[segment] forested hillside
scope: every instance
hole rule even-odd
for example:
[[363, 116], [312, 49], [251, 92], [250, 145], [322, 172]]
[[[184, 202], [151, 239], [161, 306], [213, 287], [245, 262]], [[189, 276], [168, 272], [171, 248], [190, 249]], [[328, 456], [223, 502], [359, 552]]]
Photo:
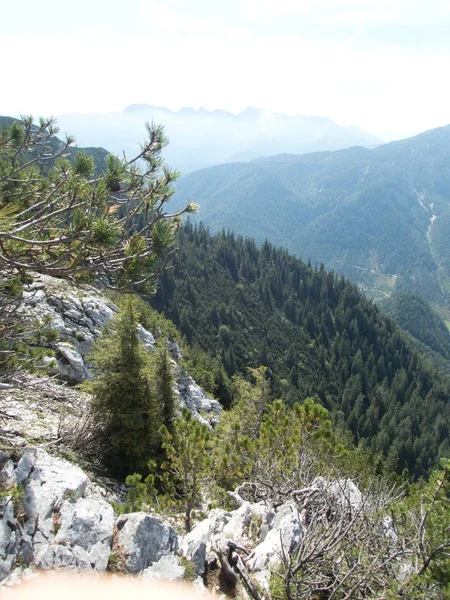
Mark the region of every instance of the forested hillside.
[[410, 334], [417, 347], [429, 358], [434, 362], [437, 368], [445, 374], [450, 375], [450, 329], [443, 319], [426, 300], [416, 294], [404, 290], [395, 293], [389, 298], [379, 303], [381, 310], [396, 321], [404, 331]]
[[345, 150], [304, 155], [280, 155], [251, 162], [222, 165], [189, 174], [177, 183], [176, 203], [190, 196], [201, 205], [200, 218], [214, 231], [229, 228], [239, 234], [254, 237], [259, 244], [266, 239], [314, 263], [322, 263], [362, 285], [376, 298], [386, 297], [395, 289], [407, 289], [426, 295], [427, 299], [450, 305], [450, 126], [449, 126], [427, 132], [413, 138], [380, 146], [372, 150], [356, 147]]
[[190, 343], [221, 357], [229, 375], [246, 371], [247, 367], [268, 366], [273, 395], [292, 404], [314, 394], [333, 415], [335, 420], [351, 430], [356, 441], [364, 440], [372, 450], [386, 455], [390, 467], [400, 470], [407, 468], [415, 477], [428, 472], [438, 456], [449, 454], [448, 434], [450, 422], [450, 380], [437, 375], [433, 368], [425, 364], [393, 322], [381, 314], [376, 306], [365, 298], [356, 286], [321, 267], [314, 269], [289, 254], [265, 242], [259, 249], [254, 241], [223, 232], [212, 237], [205, 228], [186, 224], [180, 232], [176, 267], [163, 273], [155, 304], [178, 325]]

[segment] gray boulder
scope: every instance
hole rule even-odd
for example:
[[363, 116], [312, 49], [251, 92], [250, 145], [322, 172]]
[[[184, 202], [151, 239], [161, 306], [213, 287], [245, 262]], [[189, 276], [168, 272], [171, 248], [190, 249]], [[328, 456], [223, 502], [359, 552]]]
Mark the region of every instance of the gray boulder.
[[42, 449], [30, 448], [25, 451], [12, 477], [13, 482], [24, 486], [23, 503], [25, 518], [24, 528], [27, 534], [34, 536], [38, 531], [46, 540], [51, 540], [55, 530], [55, 516], [66, 498], [78, 499], [85, 493], [88, 482], [88, 477], [79, 467], [63, 459], [51, 456]]
[[128, 571], [132, 573], [140, 573], [153, 563], [157, 562], [164, 556], [177, 551], [179, 542], [178, 535], [175, 530], [160, 519], [142, 512], [120, 515], [116, 525], [118, 530], [117, 543], [123, 550], [126, 556], [126, 566]]
[[[15, 468], [11, 468], [11, 460], [5, 464], [2, 472], [5, 485], [17, 490], [15, 494], [4, 501], [0, 523], [0, 580], [8, 575], [19, 558], [22, 564], [31, 565], [41, 569], [75, 569], [103, 571], [107, 568], [114, 529], [114, 513], [111, 505], [105, 501], [80, 468], [60, 458], [51, 456], [42, 449], [28, 448]], [[91, 487], [90, 497], [84, 497]]]
[[66, 502], [62, 505], [59, 515], [59, 526], [54, 541], [58, 544], [76, 548], [75, 558], [78, 565], [82, 561], [88, 561], [89, 567], [99, 571], [106, 570], [108, 563], [113, 534], [114, 522], [114, 513], [111, 505], [103, 500], [88, 498], [81, 498], [74, 502]]

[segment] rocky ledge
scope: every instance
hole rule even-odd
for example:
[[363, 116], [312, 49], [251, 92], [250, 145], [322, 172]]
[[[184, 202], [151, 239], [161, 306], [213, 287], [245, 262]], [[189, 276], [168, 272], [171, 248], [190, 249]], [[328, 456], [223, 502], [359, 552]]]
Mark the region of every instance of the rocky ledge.
[[39, 571], [51, 570], [108, 571], [126, 573], [146, 579], [152, 578], [170, 580], [197, 577], [200, 584], [208, 583], [211, 572], [224, 567], [221, 563], [230, 548], [244, 547], [252, 552], [246, 559], [246, 568], [264, 596], [269, 596], [270, 571], [277, 565], [282, 551], [290, 551], [299, 543], [302, 533], [302, 518], [294, 502], [288, 502], [275, 509], [264, 502], [254, 503], [245, 502], [235, 511], [214, 509], [184, 537], [158, 515], [138, 512], [116, 516], [111, 502], [120, 498], [109, 486], [95, 482], [78, 466], [59, 457], [52, 456], [42, 448], [27, 447], [19, 459], [0, 453], [0, 478], [2, 493], [0, 501], [0, 581], [5, 585], [11, 585]]
[[[63, 459], [49, 455], [44, 449], [28, 447], [17, 462], [4, 454], [0, 454], [2, 495], [0, 502], [0, 579], [10, 583], [36, 570], [63, 569], [104, 572], [108, 569], [149, 576], [151, 572], [143, 573], [151, 565], [156, 573], [158, 561], [164, 557], [166, 562], [173, 560], [179, 564], [176, 554], [179, 546], [179, 536], [173, 528], [158, 517], [148, 515], [142, 512], [122, 515], [117, 519], [110, 501], [118, 500], [116, 494], [105, 486], [92, 482], [81, 468]], [[178, 574], [183, 577], [184, 569], [178, 569]]]

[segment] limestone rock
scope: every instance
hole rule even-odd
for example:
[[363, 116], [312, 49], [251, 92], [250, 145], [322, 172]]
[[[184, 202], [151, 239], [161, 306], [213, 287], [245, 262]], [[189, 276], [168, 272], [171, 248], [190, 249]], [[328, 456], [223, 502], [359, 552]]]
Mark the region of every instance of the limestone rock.
[[[87, 476], [79, 467], [60, 458], [51, 456], [40, 448], [27, 448], [14, 470], [9, 460], [4, 464], [2, 476], [6, 486], [16, 490], [16, 494], [5, 498], [2, 507], [0, 525], [0, 580], [9, 575], [18, 559], [25, 565], [32, 565], [41, 569], [75, 569], [105, 571], [108, 563], [114, 528], [114, 513], [112, 507], [89, 481]], [[89, 489], [89, 497], [84, 497]]]
[[153, 563], [157, 562], [164, 556], [172, 553], [178, 549], [178, 535], [175, 530], [160, 519], [141, 512], [127, 514], [121, 515], [117, 521], [118, 536], [117, 540], [118, 544], [124, 551], [126, 555], [126, 562], [127, 570], [132, 573], [138, 573], [144, 570]]
[[11, 496], [7, 496], [0, 501], [1, 518], [0, 521], [0, 580], [6, 577], [12, 569], [19, 551], [20, 543], [20, 532], [15, 522], [13, 501]]
[[222, 410], [220, 403], [207, 395], [197, 383], [188, 374], [180, 374], [177, 380], [177, 391], [181, 407], [186, 407], [192, 412], [194, 417], [206, 425], [214, 427], [218, 423], [218, 418]]
[[16, 470], [13, 475], [13, 480], [24, 486], [23, 504], [25, 515], [25, 521], [24, 530], [30, 535], [34, 535], [37, 530], [49, 541], [55, 528], [54, 515], [67, 497], [78, 498], [83, 495], [87, 487], [88, 479], [84, 472], [78, 467], [60, 458], [52, 457], [42, 449], [31, 448], [26, 450], [19, 462]]
[[302, 521], [297, 507], [293, 501], [280, 506], [276, 512], [272, 525], [264, 540], [253, 549], [252, 558], [248, 563], [252, 571], [261, 571], [274, 566], [278, 563], [283, 552], [289, 553], [297, 546], [301, 539], [302, 527]]
[[223, 529], [223, 536], [229, 539], [231, 539], [237, 542], [244, 542], [244, 540], [248, 535], [249, 526], [253, 516], [252, 508], [250, 502], [245, 502], [238, 510], [231, 512], [231, 517]]
[[329, 498], [330, 503], [338, 503], [343, 506], [347, 506], [351, 509], [357, 509], [363, 501], [363, 497], [360, 491], [354, 482], [349, 479], [338, 479], [330, 483], [322, 477], [316, 477], [312, 483], [312, 487], [316, 487]]
[[198, 574], [201, 575], [205, 572], [205, 565], [208, 556], [211, 552], [211, 544], [215, 535], [219, 535], [223, 530], [225, 526], [231, 518], [229, 513], [221, 509], [214, 509], [209, 513], [208, 518], [198, 523], [183, 539], [181, 547], [182, 554], [196, 565]]
[[57, 356], [61, 357], [58, 362], [59, 370], [59, 374], [66, 380], [79, 383], [89, 378], [90, 374], [80, 353], [74, 346], [67, 342], [61, 342], [56, 344]]
[[294, 502], [289, 502], [279, 507], [276, 511], [264, 502], [254, 503], [244, 502], [237, 510], [229, 512], [218, 509], [211, 511], [206, 519], [197, 524], [193, 530], [185, 536], [181, 545], [181, 551], [184, 556], [195, 563], [199, 576], [204, 573], [206, 564], [215, 557], [214, 549], [224, 552], [230, 539], [248, 549], [251, 553], [247, 561], [247, 566], [255, 579], [264, 590], [268, 592], [270, 579], [270, 570], [277, 566], [283, 551], [290, 552], [300, 543], [302, 531], [302, 521], [297, 507]]
[[180, 558], [173, 554], [163, 556], [156, 562], [155, 562], [144, 570], [142, 574], [142, 579], [147, 580], [152, 579], [170, 581], [176, 581], [184, 578], [185, 568], [180, 563]]
[[[65, 502], [60, 510], [58, 523], [59, 527], [55, 537], [56, 543], [72, 547], [76, 547], [78, 552], [77, 563], [81, 560], [88, 560], [91, 567], [99, 571], [106, 570], [109, 558], [114, 526], [114, 513], [110, 504], [103, 500], [87, 498], [81, 498], [74, 502]], [[86, 554], [80, 552], [80, 548], [84, 550]]]
[[[69, 282], [46, 275], [34, 274], [33, 282], [24, 287], [24, 302], [20, 310], [36, 319], [50, 319], [50, 324], [58, 333], [58, 340], [53, 344], [54, 358], [47, 356], [42, 359], [41, 366], [52, 370], [61, 378], [72, 384], [82, 382], [92, 376], [92, 366], [89, 362], [89, 354], [95, 341], [99, 336], [103, 327], [108, 324], [118, 310], [117, 306], [105, 298], [100, 291], [91, 286], [85, 285], [76, 287]], [[175, 374], [177, 379], [176, 392], [179, 396], [180, 406], [187, 406], [196, 418], [210, 427], [214, 427], [222, 410], [220, 403], [206, 394], [189, 375], [184, 373], [179, 366], [181, 354], [177, 343], [169, 343], [168, 347], [175, 362]], [[146, 349], [151, 352], [155, 350], [155, 340], [153, 334], [138, 324], [138, 334]]]

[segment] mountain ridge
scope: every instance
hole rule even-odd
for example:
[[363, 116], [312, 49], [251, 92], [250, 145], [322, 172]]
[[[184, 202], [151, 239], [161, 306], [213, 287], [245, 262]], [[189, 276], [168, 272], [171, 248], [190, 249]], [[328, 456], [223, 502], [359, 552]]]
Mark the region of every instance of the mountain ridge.
[[333, 152], [316, 152], [302, 155], [286, 154], [257, 159], [250, 162], [219, 165], [188, 174], [178, 182], [174, 201], [177, 206], [181, 198], [190, 197], [201, 205], [200, 219], [215, 232], [224, 227], [244, 236], [255, 237], [259, 244], [266, 239], [313, 263], [322, 263], [359, 283], [373, 295], [380, 298], [389, 296], [393, 289], [406, 288], [426, 295], [428, 299], [443, 304], [450, 302], [450, 250], [446, 241], [450, 234], [450, 125], [408, 139], [389, 143], [374, 149], [354, 147]]
[[329, 118], [303, 115], [291, 116], [266, 110], [249, 107], [237, 114], [222, 110], [195, 109], [191, 107], [183, 107], [175, 112], [165, 107], [143, 104], [128, 105], [122, 112], [103, 114], [73, 114], [60, 115], [58, 119], [63, 129], [75, 134], [83, 146], [102, 145], [114, 153], [122, 155], [123, 150], [129, 156], [139, 148], [136, 142], [143, 136], [145, 120], [163, 124], [171, 141], [165, 152], [167, 163], [185, 173], [204, 167], [229, 161], [236, 155], [264, 156], [285, 152], [303, 153], [318, 150], [333, 150], [358, 144], [373, 147], [382, 143], [380, 139], [356, 126], [342, 127]]

